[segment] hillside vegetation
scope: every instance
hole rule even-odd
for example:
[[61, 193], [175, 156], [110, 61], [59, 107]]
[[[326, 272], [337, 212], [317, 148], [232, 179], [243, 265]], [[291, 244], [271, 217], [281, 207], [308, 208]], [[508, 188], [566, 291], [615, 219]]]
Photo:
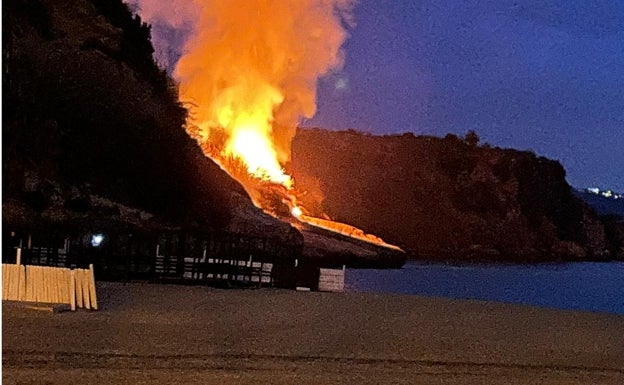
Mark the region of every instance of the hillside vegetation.
[[303, 206], [318, 215], [324, 212], [333, 219], [356, 225], [404, 248], [415, 256], [440, 259], [524, 261], [561, 260], [579, 260], [591, 258], [610, 258], [609, 250], [614, 250], [607, 242], [604, 227], [594, 212], [575, 195], [565, 179], [565, 170], [559, 163], [529, 152], [480, 146], [476, 134], [472, 133], [461, 139], [453, 135], [441, 138], [412, 135], [376, 136], [359, 133], [354, 130], [338, 132], [319, 129], [299, 129], [293, 143], [292, 169], [299, 188], [305, 192], [301, 197]]

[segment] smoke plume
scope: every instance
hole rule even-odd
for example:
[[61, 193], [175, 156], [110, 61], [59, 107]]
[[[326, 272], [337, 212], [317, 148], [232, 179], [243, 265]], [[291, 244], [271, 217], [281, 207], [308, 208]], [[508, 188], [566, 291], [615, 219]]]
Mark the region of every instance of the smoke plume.
[[[153, 26], [153, 33], [159, 61], [167, 66], [180, 55], [173, 75], [179, 83], [181, 100], [190, 107], [189, 132], [208, 153], [215, 154], [215, 148], [222, 155], [241, 159], [252, 174], [271, 174], [287, 162], [290, 156], [290, 143], [296, 126], [303, 117], [310, 118], [316, 113], [316, 87], [318, 78], [342, 66], [344, 57], [341, 47], [347, 36], [344, 26], [351, 23], [352, 0], [180, 0], [174, 1], [138, 0], [138, 6], [141, 17]], [[177, 36], [175, 43], [185, 42], [180, 53], [156, 28], [188, 31]], [[273, 157], [275, 165], [259, 164]], [[282, 183], [279, 177], [271, 180]]]

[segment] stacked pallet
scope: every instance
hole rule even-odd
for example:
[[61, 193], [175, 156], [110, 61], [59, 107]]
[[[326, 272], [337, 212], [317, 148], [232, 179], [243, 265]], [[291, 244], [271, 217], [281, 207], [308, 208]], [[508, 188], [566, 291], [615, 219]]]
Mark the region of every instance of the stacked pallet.
[[89, 269], [74, 269], [40, 266], [36, 266], [13, 264], [2, 264], [2, 299], [6, 300], [45, 303], [70, 304], [73, 311], [76, 307], [97, 310], [97, 301], [92, 264]]

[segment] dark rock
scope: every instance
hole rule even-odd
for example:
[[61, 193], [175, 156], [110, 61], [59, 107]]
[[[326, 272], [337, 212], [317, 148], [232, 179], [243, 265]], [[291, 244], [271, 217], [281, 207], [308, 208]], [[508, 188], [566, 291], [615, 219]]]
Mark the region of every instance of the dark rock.
[[536, 155], [530, 152], [479, 146], [476, 135], [469, 135], [465, 141], [453, 135], [441, 138], [412, 135], [374, 136], [351, 131], [340, 132], [317, 129], [299, 129], [292, 145], [292, 171], [301, 193], [300, 202], [313, 215], [327, 214], [334, 220], [352, 224], [406, 250], [410, 254], [429, 259], [493, 260], [517, 261], [572, 260], [603, 257], [608, 246], [603, 226], [594, 212], [575, 196], [565, 180], [565, 171], [559, 163]]

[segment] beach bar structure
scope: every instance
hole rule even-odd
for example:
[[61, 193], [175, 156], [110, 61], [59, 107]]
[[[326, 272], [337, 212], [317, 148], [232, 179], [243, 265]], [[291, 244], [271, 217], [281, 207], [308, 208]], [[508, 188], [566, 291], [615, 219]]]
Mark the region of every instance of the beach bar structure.
[[294, 274], [293, 266], [301, 259], [302, 248], [293, 248], [276, 239], [221, 232], [194, 232], [172, 231], [165, 232], [113, 231], [96, 231], [88, 230], [77, 232], [18, 230], [3, 230], [3, 245], [2, 256], [3, 264], [17, 264], [17, 250], [20, 249], [19, 264], [29, 266], [39, 266], [72, 269], [88, 269], [92, 265], [96, 280], [128, 281], [135, 280], [164, 283], [202, 284], [235, 287], [285, 286], [294, 285], [287, 275]]

